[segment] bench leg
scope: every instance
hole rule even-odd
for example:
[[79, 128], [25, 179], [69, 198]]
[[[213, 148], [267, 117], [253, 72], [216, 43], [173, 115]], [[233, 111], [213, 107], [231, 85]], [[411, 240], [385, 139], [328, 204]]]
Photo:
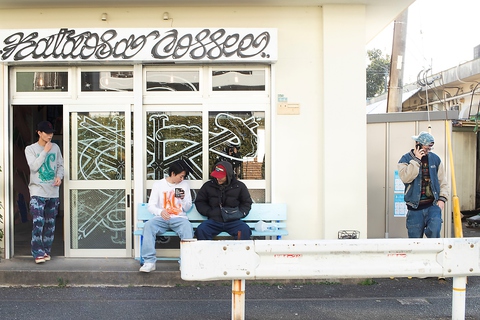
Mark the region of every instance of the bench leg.
[[140, 249], [139, 247], [140, 252], [140, 256], [139, 260], [140, 262], [140, 266], [143, 266], [144, 262], [144, 260], [142, 256], [142, 251], [143, 239], [143, 235], [141, 235], [140, 238]]

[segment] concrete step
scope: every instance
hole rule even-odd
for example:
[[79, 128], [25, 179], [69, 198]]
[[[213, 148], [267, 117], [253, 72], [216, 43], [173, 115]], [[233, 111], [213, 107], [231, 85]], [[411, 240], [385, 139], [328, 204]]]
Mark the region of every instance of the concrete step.
[[130, 258], [69, 258], [52, 256], [52, 260], [36, 265], [32, 257], [16, 257], [12, 259], [0, 261], [0, 286], [163, 286], [192, 285], [193, 283], [181, 280], [178, 261], [157, 261], [156, 270], [149, 273], [139, 272], [140, 265], [137, 260]]
[[[137, 287], [141, 286], [150, 287], [200, 286], [210, 286], [215, 285], [228, 286], [232, 284], [231, 280], [225, 281], [182, 281], [178, 261], [157, 261], [156, 270], [149, 273], [138, 272], [140, 265], [137, 260], [130, 258], [76, 258], [52, 257], [52, 260], [41, 264], [35, 264], [33, 258], [24, 256], [0, 261], [0, 287], [29, 287], [34, 286], [57, 287], [109, 287], [113, 286], [130, 287]], [[299, 283], [305, 281], [309, 283], [318, 282], [338, 282], [344, 284], [359, 284], [364, 279], [308, 279], [304, 280], [292, 279], [274, 279], [270, 280], [261, 280], [261, 283], [277, 284], [282, 283]]]

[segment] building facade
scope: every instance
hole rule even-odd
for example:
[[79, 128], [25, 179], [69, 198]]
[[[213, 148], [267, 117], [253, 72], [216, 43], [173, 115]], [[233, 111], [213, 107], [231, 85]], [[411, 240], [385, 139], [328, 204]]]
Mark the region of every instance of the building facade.
[[[56, 237], [63, 245], [61, 253], [67, 257], [134, 257], [138, 246], [132, 235], [136, 203], [146, 202], [154, 180], [162, 178], [170, 162], [181, 157], [189, 160], [192, 167], [190, 182], [194, 194], [207, 179], [215, 161], [222, 157], [236, 163], [237, 174], [248, 186], [255, 202], [286, 202], [288, 209], [289, 239], [335, 239], [339, 230], [357, 229], [364, 238], [367, 234], [365, 83], [365, 44], [413, 1], [369, 1], [342, 4], [305, 1], [289, 7], [283, 2], [239, 2], [234, 6], [215, 6], [210, 2], [194, 6], [192, 2], [137, 2], [135, 7], [121, 1], [112, 5], [107, 1], [85, 6], [79, 1], [47, 2], [41, 7], [22, 6], [23, 1], [0, 1], [0, 68], [0, 98], [1, 104], [0, 163], [5, 237], [3, 244], [5, 258], [25, 254], [19, 240], [28, 237], [28, 169], [23, 154], [24, 147], [36, 140], [35, 126], [38, 121], [49, 120], [55, 125], [54, 140], [62, 147], [66, 172], [62, 192], [61, 233]], [[339, 114], [348, 115], [348, 126], [338, 126]], [[171, 243], [166, 248], [179, 248]]]

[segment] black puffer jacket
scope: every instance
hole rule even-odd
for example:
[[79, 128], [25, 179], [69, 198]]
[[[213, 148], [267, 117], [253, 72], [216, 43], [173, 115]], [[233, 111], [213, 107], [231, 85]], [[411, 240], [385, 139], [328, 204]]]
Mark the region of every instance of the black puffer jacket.
[[251, 208], [252, 200], [248, 190], [245, 184], [235, 178], [232, 166], [229, 162], [223, 161], [218, 163], [224, 166], [227, 172], [227, 180], [225, 184], [219, 185], [216, 179], [214, 178], [204, 183], [198, 193], [195, 201], [195, 205], [199, 213], [215, 221], [223, 222], [223, 220], [220, 209], [220, 200], [223, 207], [234, 207], [238, 206], [244, 214], [244, 217], [247, 216]]

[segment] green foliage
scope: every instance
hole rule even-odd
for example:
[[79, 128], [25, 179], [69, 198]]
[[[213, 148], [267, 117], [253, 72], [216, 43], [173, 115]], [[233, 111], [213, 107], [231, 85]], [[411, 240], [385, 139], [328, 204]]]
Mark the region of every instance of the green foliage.
[[62, 278], [57, 278], [58, 286], [58, 287], [63, 288], [67, 287], [67, 286], [69, 282], [70, 281]]
[[385, 92], [386, 92], [390, 68], [390, 56], [386, 55], [382, 58], [382, 51], [378, 49], [374, 49], [367, 51], [368, 58], [370, 62], [366, 69], [366, 81], [367, 98], [374, 97]]
[[366, 286], [378, 284], [377, 283], [375, 280], [371, 279], [365, 279], [358, 284], [360, 285], [364, 285]]

